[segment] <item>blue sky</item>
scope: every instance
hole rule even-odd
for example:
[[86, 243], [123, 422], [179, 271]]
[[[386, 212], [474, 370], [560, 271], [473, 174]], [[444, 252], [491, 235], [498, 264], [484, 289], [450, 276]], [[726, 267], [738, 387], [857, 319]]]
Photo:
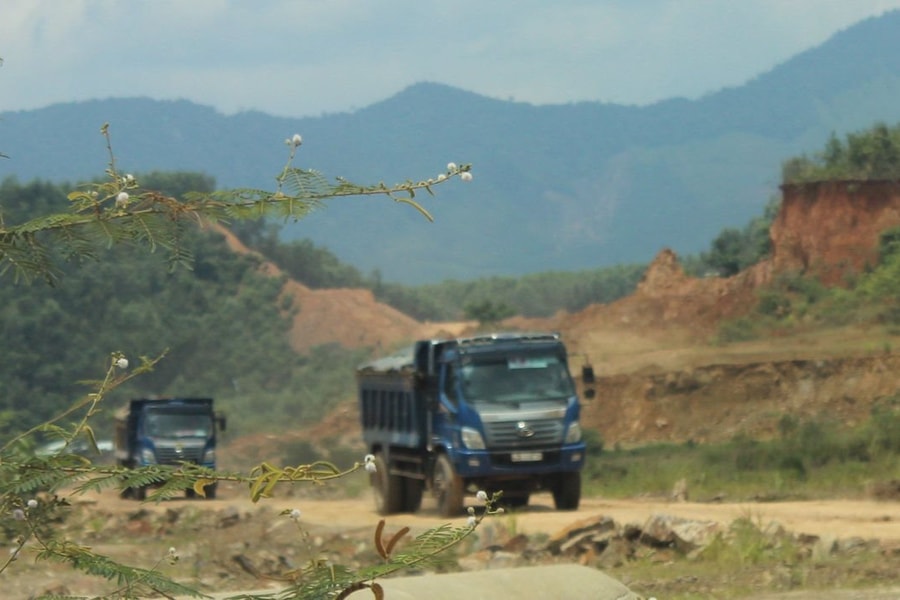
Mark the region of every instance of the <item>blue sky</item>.
[[186, 99], [230, 113], [253, 109], [280, 116], [299, 117], [354, 110], [389, 97], [418, 81], [440, 82], [491, 97], [541, 104], [590, 100], [641, 105], [676, 96], [695, 98], [725, 87], [742, 84], [863, 19], [900, 7], [900, 0], [452, 0], [448, 2], [408, 0], [3, 0], [0, 10], [0, 111], [40, 108], [55, 103], [97, 98], [143, 96], [161, 99]]

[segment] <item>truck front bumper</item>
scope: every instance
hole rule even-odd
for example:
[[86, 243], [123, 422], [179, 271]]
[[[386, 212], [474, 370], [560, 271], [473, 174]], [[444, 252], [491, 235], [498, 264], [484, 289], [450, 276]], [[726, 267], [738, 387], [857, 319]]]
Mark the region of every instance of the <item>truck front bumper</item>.
[[499, 451], [458, 449], [453, 459], [457, 474], [464, 478], [526, 478], [530, 476], [565, 472], [578, 471], [583, 468], [585, 460], [585, 447], [583, 443], [551, 448], [532, 448], [520, 450], [505, 450]]

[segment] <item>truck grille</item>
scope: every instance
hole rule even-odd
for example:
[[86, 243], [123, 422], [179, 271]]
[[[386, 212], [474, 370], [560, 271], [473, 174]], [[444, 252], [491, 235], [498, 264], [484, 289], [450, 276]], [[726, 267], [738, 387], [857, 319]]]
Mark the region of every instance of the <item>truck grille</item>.
[[525, 448], [551, 447], [561, 445], [563, 438], [563, 421], [555, 420], [548, 420], [512, 421], [490, 422], [484, 424], [488, 445], [491, 450], [506, 448], [514, 449]]
[[160, 464], [176, 464], [182, 462], [200, 463], [203, 452], [203, 447], [189, 447], [163, 446], [157, 445], [156, 450], [157, 459]]

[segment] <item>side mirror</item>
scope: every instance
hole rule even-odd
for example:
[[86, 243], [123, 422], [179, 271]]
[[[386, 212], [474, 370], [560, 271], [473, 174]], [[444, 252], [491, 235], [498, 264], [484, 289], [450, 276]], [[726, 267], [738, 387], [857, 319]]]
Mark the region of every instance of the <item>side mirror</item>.
[[594, 371], [592, 365], [588, 364], [582, 365], [582, 381], [584, 385], [590, 384], [594, 384], [596, 381]]
[[217, 415], [216, 417], [216, 421], [221, 432], [226, 430], [226, 417], [223, 415]]

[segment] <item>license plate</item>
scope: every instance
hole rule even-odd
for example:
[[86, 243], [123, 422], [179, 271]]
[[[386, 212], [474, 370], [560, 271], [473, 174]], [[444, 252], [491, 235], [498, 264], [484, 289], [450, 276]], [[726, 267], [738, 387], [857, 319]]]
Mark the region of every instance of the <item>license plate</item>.
[[543, 457], [541, 452], [515, 452], [511, 454], [511, 458], [512, 462], [530, 462], [541, 461]]

